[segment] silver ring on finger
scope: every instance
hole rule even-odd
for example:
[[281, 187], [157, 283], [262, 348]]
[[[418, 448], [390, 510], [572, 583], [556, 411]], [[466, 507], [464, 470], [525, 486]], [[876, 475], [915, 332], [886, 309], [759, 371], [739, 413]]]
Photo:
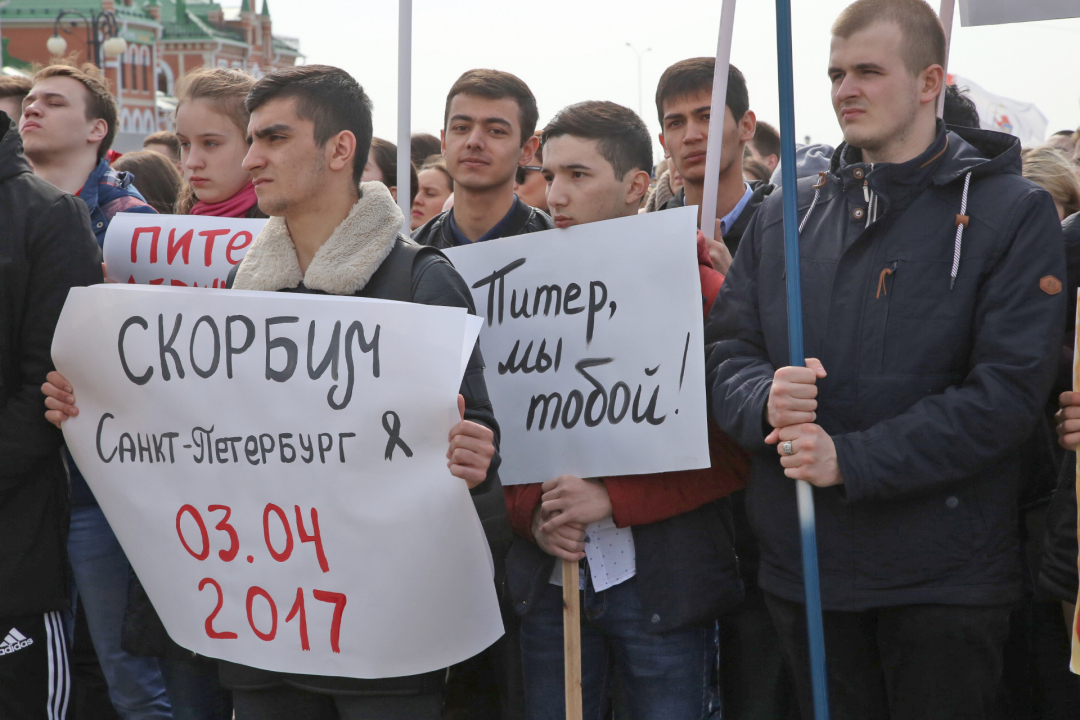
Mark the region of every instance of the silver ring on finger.
[[794, 455], [794, 453], [792, 441], [786, 441], [781, 444], [781, 452], [784, 454], [789, 456]]

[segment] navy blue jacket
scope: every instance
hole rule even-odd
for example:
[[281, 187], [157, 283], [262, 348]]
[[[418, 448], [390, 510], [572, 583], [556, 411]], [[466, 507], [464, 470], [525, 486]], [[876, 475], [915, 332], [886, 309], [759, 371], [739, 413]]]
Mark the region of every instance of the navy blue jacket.
[[[1020, 145], [1013, 136], [959, 127], [948, 133], [939, 122], [937, 139], [920, 157], [902, 164], [864, 165], [858, 148], [840, 146], [822, 186], [814, 191], [815, 177], [798, 182], [799, 218], [804, 218], [818, 195], [800, 240], [806, 356], [820, 358], [829, 375], [819, 381], [817, 421], [834, 441], [844, 485], [815, 490], [822, 598], [825, 609], [850, 611], [912, 603], [1001, 604], [1015, 600], [1021, 590], [1016, 497], [1024, 471], [1022, 447], [1040, 416], [1057, 368], [1065, 304], [1065, 266], [1060, 225], [1050, 195], [1020, 176]], [[764, 590], [795, 602], [804, 599], [794, 481], [784, 476], [775, 446], [765, 445], [767, 399], [775, 369], [789, 364], [781, 189], [766, 200], [749, 227], [706, 326], [707, 380], [711, 418], [730, 436], [754, 454], [747, 496], [748, 516], [762, 548], [759, 582]], [[950, 278], [957, 245], [957, 222], [968, 172], [970, 189], [955, 286]]]

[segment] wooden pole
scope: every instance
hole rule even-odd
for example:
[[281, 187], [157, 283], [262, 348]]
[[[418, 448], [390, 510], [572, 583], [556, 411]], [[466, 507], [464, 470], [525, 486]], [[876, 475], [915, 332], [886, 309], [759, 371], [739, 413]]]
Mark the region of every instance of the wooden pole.
[[567, 720], [582, 720], [582, 686], [580, 614], [579, 562], [562, 560], [564, 652], [565, 703]]

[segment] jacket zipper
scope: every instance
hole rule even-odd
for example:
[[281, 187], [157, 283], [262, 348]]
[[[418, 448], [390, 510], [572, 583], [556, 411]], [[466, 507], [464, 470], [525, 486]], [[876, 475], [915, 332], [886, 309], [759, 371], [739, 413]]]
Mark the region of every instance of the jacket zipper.
[[[881, 366], [881, 372], [885, 371], [885, 361], [888, 350], [888, 324], [891, 307], [891, 300], [887, 294], [890, 289], [895, 290], [895, 275], [898, 269], [898, 261], [894, 260], [883, 269], [880, 278], [879, 284], [884, 293], [886, 305], [883, 326], [882, 357]], [[892, 276], [892, 283], [886, 283], [886, 276]]]

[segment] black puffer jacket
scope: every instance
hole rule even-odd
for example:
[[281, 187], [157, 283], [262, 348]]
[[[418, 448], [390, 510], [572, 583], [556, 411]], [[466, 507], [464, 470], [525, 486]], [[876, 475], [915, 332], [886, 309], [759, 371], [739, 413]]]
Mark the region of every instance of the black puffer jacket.
[[[1020, 177], [1020, 145], [1014, 137], [981, 130], [947, 131], [939, 122], [937, 138], [922, 156], [903, 164], [865, 165], [857, 148], [841, 146], [822, 188], [809, 178], [798, 183], [800, 220], [814, 206], [801, 237], [802, 293], [806, 356], [820, 358], [829, 375], [819, 381], [817, 422], [833, 438], [844, 485], [815, 490], [822, 598], [825, 609], [850, 611], [911, 603], [1002, 604], [1017, 600], [1020, 588], [1017, 495], [1025, 470], [1020, 445], [1030, 436], [1050, 391], [1057, 365], [1065, 303], [1060, 284], [1065, 274], [1060, 225], [1049, 194]], [[767, 400], [774, 371], [789, 363], [781, 190], [777, 190], [761, 207], [744, 238], [706, 327], [709, 410], [717, 425], [754, 454], [747, 494], [748, 516], [762, 547], [759, 581], [762, 589], [795, 602], [804, 599], [794, 481], [784, 475], [775, 446], [764, 444]], [[958, 244], [957, 214], [971, 218]], [[950, 276], [959, 249], [959, 263], [954, 286]], [[965, 208], [965, 178], [971, 179]]]
[[[1060, 470], [1059, 481], [1047, 514], [1043, 548], [1038, 577], [1039, 589], [1069, 603], [1076, 602], [1080, 582], [1077, 563], [1078, 554], [1076, 476], [1076, 454], [1071, 452], [1066, 454]], [[1061, 374], [1066, 374], [1063, 390], [1072, 389], [1072, 365], [1077, 297], [1077, 290], [1080, 285], [1080, 212], [1066, 219], [1062, 226], [1065, 242], [1068, 281], [1066, 291], [1069, 310], [1065, 319], [1066, 330], [1065, 355]]]
[[[513, 208], [513, 216], [501, 237], [510, 237], [554, 228], [551, 218], [545, 213], [517, 200]], [[457, 245], [450, 223], [451, 209], [436, 216], [412, 233], [412, 239], [419, 244], [442, 249], [452, 248]]]
[[52, 369], [51, 346], [55, 326], [70, 288], [103, 282], [99, 253], [85, 205], [31, 173], [16, 126], [5, 113], [0, 112], [0, 617], [65, 609], [65, 550], [70, 500], [67, 475], [61, 458], [62, 434], [45, 420], [41, 386]]

